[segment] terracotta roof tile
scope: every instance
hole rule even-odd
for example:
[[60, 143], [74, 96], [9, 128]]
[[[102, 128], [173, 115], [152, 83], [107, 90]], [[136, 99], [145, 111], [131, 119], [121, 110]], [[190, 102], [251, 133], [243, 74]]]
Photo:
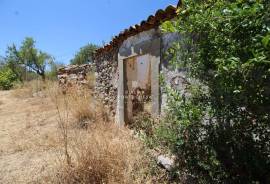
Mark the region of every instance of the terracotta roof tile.
[[[170, 5], [165, 10], [159, 9], [154, 15], [150, 15], [146, 20], [141, 21], [141, 23], [130, 27], [119, 33], [119, 35], [115, 36], [110, 43], [101, 48], [100, 47], [97, 51], [96, 49], [95, 55], [98, 55], [102, 53], [107, 51], [111, 51], [114, 47], [118, 47], [122, 42], [128, 38], [128, 37], [133, 36], [139, 33], [156, 27], [157, 26], [158, 26], [163, 22], [172, 19], [177, 16], [177, 7]], [[181, 1], [180, 0], [177, 6], [179, 7], [181, 5]]]

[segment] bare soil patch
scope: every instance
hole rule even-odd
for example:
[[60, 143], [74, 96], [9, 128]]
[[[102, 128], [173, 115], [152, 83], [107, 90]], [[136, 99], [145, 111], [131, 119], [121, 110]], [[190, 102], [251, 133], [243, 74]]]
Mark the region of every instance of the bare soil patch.
[[46, 183], [46, 177], [52, 171], [56, 155], [59, 149], [58, 135], [57, 130], [57, 112], [53, 104], [49, 98], [45, 97], [42, 98], [36, 97], [19, 98], [14, 95], [14, 91], [0, 91], [0, 168], [0, 183]]

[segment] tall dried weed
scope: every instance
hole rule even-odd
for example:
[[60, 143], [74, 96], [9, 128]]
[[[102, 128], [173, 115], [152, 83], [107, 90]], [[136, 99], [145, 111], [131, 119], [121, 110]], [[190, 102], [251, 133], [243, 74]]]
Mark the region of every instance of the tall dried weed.
[[[106, 123], [100, 123], [91, 127], [83, 134], [76, 135], [70, 143], [73, 147], [70, 147], [70, 155], [72, 155], [71, 163], [62, 162], [61, 166], [57, 174], [54, 178], [57, 183], [73, 184], [74, 183], [94, 183], [98, 184], [109, 183], [124, 183], [122, 184], [143, 183], [147, 180], [147, 175], [144, 170], [148, 160], [143, 155], [143, 149], [141, 143], [130, 135], [128, 130], [119, 128], [115, 125]], [[145, 160], [145, 163], [142, 161]]]
[[47, 81], [45, 82], [41, 80], [31, 80], [33, 81], [28, 81], [23, 83], [19, 83], [14, 86], [12, 93], [14, 97], [23, 99], [24, 98], [40, 97], [44, 97], [45, 95], [43, 92], [45, 89], [51, 86], [52, 81]]
[[[97, 184], [110, 183], [130, 184], [135, 183], [145, 183], [149, 180], [147, 170], [149, 164], [149, 160], [145, 155], [143, 146], [141, 142], [133, 137], [130, 130], [120, 127], [108, 120], [112, 119], [106, 109], [86, 90], [82, 89], [78, 90], [70, 89], [64, 95], [56, 86], [52, 86], [48, 92], [51, 96], [56, 105], [58, 112], [58, 119], [59, 129], [62, 145], [62, 156], [59, 160], [59, 166], [57, 174], [52, 177], [53, 179], [52, 183], [61, 183], [65, 184], [82, 183], [93, 183]], [[84, 129], [74, 127], [74, 122], [76, 126], [83, 127]]]
[[[56, 165], [53, 173], [49, 173], [50, 176], [46, 178], [46, 183], [74, 184], [81, 183], [102, 184], [106, 183], [110, 184], [115, 183], [123, 184], [144, 183], [152, 183], [149, 171], [150, 160], [145, 152], [143, 145], [138, 139], [134, 138], [130, 130], [126, 128], [121, 128], [109, 120], [113, 119], [101, 103], [95, 99], [89, 89], [70, 89], [64, 94], [57, 83], [47, 83], [39, 90], [44, 94], [54, 103], [57, 110], [58, 135], [57, 148], [60, 152], [60, 155], [55, 155], [56, 161]], [[33, 91], [31, 85], [29, 91]]]

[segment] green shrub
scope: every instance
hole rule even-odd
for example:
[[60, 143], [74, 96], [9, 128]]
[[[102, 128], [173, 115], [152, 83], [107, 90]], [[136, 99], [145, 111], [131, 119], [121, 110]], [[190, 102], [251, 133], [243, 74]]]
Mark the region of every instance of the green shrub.
[[267, 0], [241, 0], [231, 1], [219, 0], [215, 1], [209, 0], [197, 0], [184, 3], [182, 8], [179, 12], [179, 19], [175, 22], [166, 22], [163, 27], [166, 31], [178, 31], [184, 38], [171, 49], [169, 53], [174, 56], [171, 63], [176, 67], [183, 66], [188, 68], [191, 76], [199, 80], [203, 86], [207, 86], [208, 94], [201, 88], [192, 86], [190, 91], [191, 97], [186, 97], [172, 90], [168, 89], [169, 103], [168, 114], [164, 123], [158, 129], [157, 133], [161, 143], [167, 145], [178, 157], [178, 170], [187, 170], [197, 178], [199, 183], [270, 183], [270, 74], [270, 6]]
[[13, 85], [13, 83], [17, 80], [16, 76], [10, 69], [6, 68], [2, 68], [0, 71], [0, 89], [5, 90], [6, 90], [10, 89]]

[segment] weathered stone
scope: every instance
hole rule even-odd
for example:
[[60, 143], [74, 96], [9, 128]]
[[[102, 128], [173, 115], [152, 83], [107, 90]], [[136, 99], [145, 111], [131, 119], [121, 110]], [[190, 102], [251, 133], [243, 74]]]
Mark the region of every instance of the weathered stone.
[[159, 157], [158, 155], [157, 161], [158, 165], [159, 165], [168, 171], [171, 171], [173, 168], [174, 164], [174, 160], [170, 158], [166, 157], [162, 155], [160, 155]]
[[87, 73], [94, 70], [93, 69], [94, 65], [92, 64], [85, 64], [83, 65], [73, 65], [67, 66], [58, 70], [58, 73], [59, 85], [63, 87], [64, 88], [66, 88], [71, 85], [72, 86], [83, 86], [88, 84], [86, 83], [88, 83], [86, 79]]

